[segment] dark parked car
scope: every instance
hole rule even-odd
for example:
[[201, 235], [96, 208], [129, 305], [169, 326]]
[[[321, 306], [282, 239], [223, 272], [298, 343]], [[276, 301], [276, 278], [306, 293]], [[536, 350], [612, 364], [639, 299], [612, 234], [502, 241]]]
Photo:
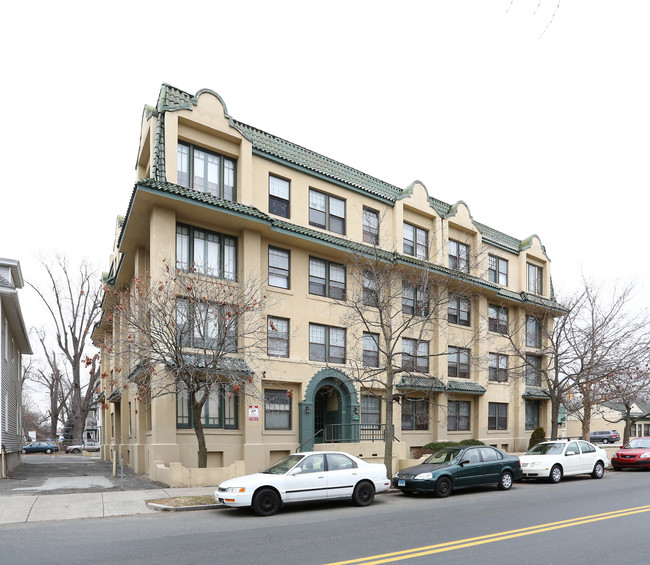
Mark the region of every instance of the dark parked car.
[[54, 452], [59, 450], [58, 445], [49, 442], [37, 441], [27, 445], [23, 446], [22, 450], [22, 454], [33, 453], [45, 453], [50, 454]]
[[609, 443], [613, 443], [617, 442], [621, 440], [620, 435], [617, 431], [613, 430], [602, 430], [598, 431], [594, 431], [590, 433], [590, 442], [594, 443], [601, 442], [606, 444]]
[[490, 446], [474, 446], [466, 447], [461, 446], [441, 449], [418, 465], [401, 470], [392, 479], [393, 486], [405, 494], [434, 493], [440, 497], [446, 497], [456, 489], [491, 484], [496, 485], [502, 490], [509, 490], [514, 481], [522, 479], [522, 471], [519, 459]]
[[611, 459], [611, 465], [616, 472], [622, 469], [644, 468], [645, 469], [650, 468], [650, 437], [642, 437], [633, 439], [621, 449], [614, 454]]

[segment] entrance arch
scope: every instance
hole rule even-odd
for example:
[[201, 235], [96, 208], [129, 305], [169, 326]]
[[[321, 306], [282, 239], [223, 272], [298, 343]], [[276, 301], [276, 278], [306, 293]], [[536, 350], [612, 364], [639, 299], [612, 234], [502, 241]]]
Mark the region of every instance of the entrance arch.
[[312, 378], [306, 388], [304, 400], [299, 403], [299, 438], [302, 451], [308, 451], [313, 450], [314, 444], [335, 441], [353, 442], [358, 440], [358, 430], [355, 437], [356, 427], [350, 424], [358, 420], [360, 407], [356, 391], [349, 377], [339, 370], [330, 368], [325, 368], [316, 373]]

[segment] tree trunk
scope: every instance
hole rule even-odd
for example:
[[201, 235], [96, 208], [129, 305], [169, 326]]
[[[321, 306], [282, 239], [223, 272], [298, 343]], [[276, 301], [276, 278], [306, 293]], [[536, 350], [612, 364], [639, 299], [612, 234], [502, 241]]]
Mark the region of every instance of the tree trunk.
[[560, 399], [559, 395], [555, 390], [551, 394], [551, 422], [550, 439], [558, 439], [558, 423], [559, 415]]
[[631, 419], [631, 406], [625, 405], [625, 424], [623, 438], [623, 445], [626, 445], [629, 441], [630, 437]]
[[389, 363], [386, 375], [385, 409], [386, 415], [385, 442], [385, 449], [384, 462], [388, 478], [392, 479], [393, 445], [394, 432], [393, 419], [394, 397], [394, 375], [391, 362]]
[[590, 436], [590, 426], [592, 411], [591, 403], [589, 400], [583, 404], [582, 434], [582, 439], [589, 442]]
[[207, 447], [206, 445], [204, 431], [201, 419], [201, 415], [203, 403], [198, 403], [194, 401], [194, 394], [191, 395], [192, 401], [192, 405], [194, 429], [198, 445], [198, 468], [207, 468]]

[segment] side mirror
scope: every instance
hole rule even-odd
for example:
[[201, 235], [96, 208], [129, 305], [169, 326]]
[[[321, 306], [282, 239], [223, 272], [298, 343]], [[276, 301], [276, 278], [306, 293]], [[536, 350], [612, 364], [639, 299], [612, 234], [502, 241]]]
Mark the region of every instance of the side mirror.
[[465, 465], [466, 464], [470, 463], [471, 462], [467, 459], [465, 459], [461, 461], [460, 460], [459, 464], [461, 467]]
[[292, 476], [302, 473], [302, 469], [301, 467], [297, 467], [291, 471], [290, 474]]

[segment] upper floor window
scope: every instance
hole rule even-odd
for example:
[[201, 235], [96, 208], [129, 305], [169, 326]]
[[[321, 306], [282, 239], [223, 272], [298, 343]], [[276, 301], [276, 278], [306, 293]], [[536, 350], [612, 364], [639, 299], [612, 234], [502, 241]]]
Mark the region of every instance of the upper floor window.
[[470, 298], [459, 296], [451, 296], [448, 303], [448, 322], [451, 323], [469, 327], [471, 322], [470, 315]]
[[498, 382], [507, 382], [508, 378], [508, 356], [503, 354], [493, 353], [489, 353], [489, 381]]
[[500, 403], [488, 402], [488, 430], [507, 430], [507, 419], [508, 403]]
[[428, 231], [405, 222], [403, 225], [403, 250], [404, 254], [427, 260], [428, 258]]
[[413, 371], [417, 372], [428, 373], [429, 367], [429, 343], [425, 341], [418, 342], [416, 339], [402, 338], [402, 368], [407, 371]]
[[365, 332], [363, 334], [363, 366], [368, 367], [379, 367], [379, 346], [378, 348], [379, 335], [375, 333]]
[[345, 234], [345, 200], [333, 196], [310, 188], [309, 193], [309, 224], [318, 227], [341, 234]]
[[364, 207], [363, 210], [363, 241], [373, 245], [377, 245], [379, 241], [379, 215], [377, 211]]
[[492, 255], [488, 255], [488, 280], [491, 282], [497, 283], [506, 287], [508, 283], [508, 261], [499, 257]]
[[371, 395], [361, 395], [361, 429], [379, 429], [381, 422], [381, 400], [379, 397]]
[[[210, 387], [209, 396], [204, 403], [201, 413], [201, 420], [203, 427], [234, 429], [238, 429], [238, 395], [233, 389], [233, 385], [226, 383], [221, 384], [214, 384]], [[193, 428], [193, 413], [190, 394], [185, 385], [179, 384], [177, 391], [177, 428]], [[195, 394], [197, 401], [201, 400], [204, 393], [203, 389]]]
[[529, 347], [541, 348], [542, 343], [542, 328], [540, 320], [532, 316], [527, 316], [526, 323], [526, 345]]
[[528, 263], [528, 292], [541, 295], [543, 291], [543, 271], [542, 267], [541, 267]]
[[274, 390], [266, 389], [264, 393], [265, 425], [265, 429], [270, 430], [291, 430], [291, 398], [286, 390]]
[[454, 240], [449, 240], [449, 268], [459, 271], [469, 273], [469, 246]]
[[449, 346], [448, 349], [448, 377], [469, 378], [470, 376], [470, 353], [469, 349]]
[[315, 324], [309, 324], [309, 360], [345, 364], [345, 350], [346, 344], [345, 333], [345, 329]]
[[423, 398], [419, 399], [404, 397], [402, 403], [402, 407], [401, 430], [428, 430], [429, 426], [429, 403], [427, 399]]
[[236, 201], [235, 176], [235, 161], [225, 156], [209, 152], [192, 145], [178, 143], [178, 168], [177, 172], [178, 184], [198, 191], [207, 193], [217, 197], [232, 201]]
[[539, 356], [526, 354], [526, 385], [540, 387], [542, 386], [542, 358]]
[[268, 285], [288, 289], [290, 280], [289, 278], [290, 268], [290, 252], [287, 250], [277, 248], [269, 246], [268, 251]]
[[273, 175], [269, 175], [269, 213], [288, 218], [290, 217], [290, 183], [288, 180], [277, 177]]
[[289, 320], [284, 318], [272, 317], [269, 316], [267, 320], [267, 355], [274, 357], [289, 357]]
[[193, 272], [236, 281], [237, 265], [237, 238], [177, 223], [176, 232], [176, 265], [178, 269], [187, 272]]
[[367, 306], [378, 307], [378, 302], [379, 298], [378, 291], [378, 285], [377, 280], [373, 274], [373, 273], [365, 271], [363, 275], [363, 287], [362, 291], [363, 297], [363, 304]]
[[508, 310], [506, 307], [493, 305], [489, 305], [489, 330], [495, 332], [506, 334], [508, 333]]
[[471, 401], [453, 401], [449, 400], [448, 403], [447, 426], [447, 431], [470, 431], [470, 425]]
[[409, 315], [428, 316], [429, 314], [429, 298], [427, 290], [419, 285], [413, 285], [405, 281], [404, 280], [402, 291], [402, 312]]
[[176, 301], [176, 319], [179, 344], [184, 347], [208, 349], [231, 353], [237, 351], [238, 325], [238, 318], [232, 315], [228, 306], [204, 302], [197, 302], [178, 297]]
[[309, 293], [337, 299], [344, 300], [346, 296], [346, 273], [345, 266], [343, 265], [312, 257], [310, 257], [309, 264]]

